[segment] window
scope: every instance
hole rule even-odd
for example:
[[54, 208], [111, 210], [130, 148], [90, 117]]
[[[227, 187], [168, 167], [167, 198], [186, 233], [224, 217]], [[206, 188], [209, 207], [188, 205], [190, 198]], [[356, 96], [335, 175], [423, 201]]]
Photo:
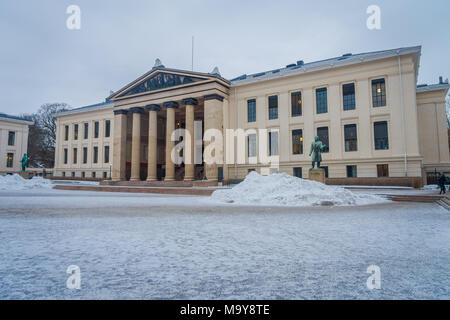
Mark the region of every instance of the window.
[[94, 125], [94, 138], [98, 138], [99, 136], [99, 122], [95, 122]]
[[325, 145], [325, 147], [322, 152], [324, 153], [328, 153], [329, 151], [329, 132], [328, 127], [320, 127], [318, 128], [317, 129], [317, 136], [318, 136], [320, 141]]
[[104, 163], [109, 163], [109, 152], [110, 148], [109, 146], [105, 146], [104, 149]]
[[329, 173], [328, 166], [321, 166], [320, 168], [324, 170], [325, 172], [325, 178], [328, 178], [329, 177]]
[[88, 139], [89, 133], [89, 125], [88, 123], [84, 123], [84, 139]]
[[372, 93], [373, 107], [382, 107], [386, 106], [386, 94], [385, 83], [385, 79], [375, 79], [377, 80], [372, 80]]
[[278, 151], [278, 132], [276, 131], [272, 131], [270, 132], [269, 133], [269, 155], [272, 156], [276, 156], [279, 154]]
[[15, 144], [15, 132], [13, 131], [9, 131], [8, 134], [8, 146], [14, 146]]
[[77, 148], [73, 148], [73, 164], [77, 164]]
[[89, 148], [85, 147], [83, 149], [83, 163], [86, 164], [87, 164], [88, 156], [88, 149]]
[[300, 167], [296, 168], [293, 169], [294, 173], [294, 176], [298, 178], [302, 178], [302, 168]]
[[256, 100], [252, 99], [247, 101], [248, 106], [248, 122], [256, 122]]
[[357, 151], [357, 135], [356, 124], [349, 124], [351, 125], [346, 125], [344, 126], [345, 146], [345, 150], [346, 152], [350, 152]]
[[293, 154], [295, 155], [299, 155], [303, 154], [303, 142], [302, 129], [298, 129], [296, 130], [292, 130], [292, 146]]
[[356, 178], [357, 176], [357, 166], [355, 165], [351, 165], [346, 167], [347, 174], [347, 178]]
[[107, 172], [103, 172], [103, 179], [107, 179]]
[[7, 160], [6, 167], [9, 168], [13, 168], [14, 160], [14, 153], [7, 153]]
[[278, 96], [270, 96], [269, 99], [269, 120], [279, 119], [278, 118]]
[[85, 172], [82, 172], [81, 175], [82, 178], [85, 178]]
[[375, 122], [374, 125], [374, 134], [375, 146], [375, 150], [389, 150], [388, 134], [387, 121], [383, 121], [381, 122]]
[[78, 134], [79, 126], [80, 125], [76, 124], [74, 126], [74, 140], [78, 140]]
[[96, 178], [96, 172], [92, 172], [92, 178]]
[[93, 150], [94, 151], [93, 154], [93, 163], [98, 163], [98, 147], [94, 147]]
[[291, 93], [291, 113], [292, 117], [295, 117], [302, 116], [302, 97], [301, 92], [295, 92]]
[[248, 137], [248, 157], [255, 157], [257, 156], [256, 151], [256, 134], [249, 134]]
[[64, 164], [67, 164], [68, 162], [68, 150], [66, 147], [64, 150]]
[[356, 106], [355, 95], [355, 87], [354, 83], [349, 83], [351, 84], [344, 84], [342, 88], [343, 90], [343, 107], [345, 111], [350, 110], [355, 110]]
[[389, 177], [389, 168], [388, 164], [379, 164], [381, 165], [377, 165], [377, 173], [378, 177]]
[[75, 176], [75, 172], [71, 172], [71, 177], [74, 178]]
[[327, 103], [327, 88], [319, 88], [321, 89], [316, 89], [316, 113], [319, 114], [327, 113], [328, 112]]
[[62, 177], [66, 177], [66, 172], [62, 172]]
[[106, 120], [105, 123], [105, 137], [110, 137], [110, 120]]
[[67, 124], [65, 127], [65, 141], [68, 141], [69, 137], [69, 127]]

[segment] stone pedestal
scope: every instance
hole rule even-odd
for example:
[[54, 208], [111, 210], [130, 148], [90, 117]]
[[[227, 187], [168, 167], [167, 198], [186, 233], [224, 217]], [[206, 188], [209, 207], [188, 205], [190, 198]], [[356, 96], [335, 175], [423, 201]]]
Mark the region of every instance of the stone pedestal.
[[319, 182], [325, 184], [325, 170], [321, 169], [311, 169], [309, 172], [309, 180]]

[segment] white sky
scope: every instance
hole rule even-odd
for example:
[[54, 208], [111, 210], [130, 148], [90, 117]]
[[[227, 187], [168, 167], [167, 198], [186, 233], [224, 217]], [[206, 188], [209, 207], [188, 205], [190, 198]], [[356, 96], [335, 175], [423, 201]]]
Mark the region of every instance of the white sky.
[[[405, 0], [386, 1], [382, 0], [300, 1], [279, 0], [275, 1], [254, 0], [228, 1], [209, 0], [169, 1], [130, 0], [126, 1], [98, 0], [1, 0], [0, 5], [0, 112], [12, 114], [30, 113], [36, 111], [41, 104], [49, 102], [65, 102], [75, 107], [101, 102], [109, 95], [109, 91], [118, 89], [151, 69], [156, 58], [160, 58], [166, 67], [185, 69], [191, 69], [191, 37], [195, 35], [195, 71], [209, 72], [218, 65], [223, 77], [228, 78], [283, 67], [298, 60], [309, 62], [338, 56], [348, 52], [355, 53], [418, 45], [423, 45], [419, 83], [436, 83], [439, 76], [450, 77], [450, 43], [448, 34], [450, 10], [450, 0], [419, 1]], [[373, 4], [381, 6], [381, 30], [369, 31], [366, 26], [366, 8]], [[81, 8], [81, 30], [68, 30], [66, 9], [73, 3]]]

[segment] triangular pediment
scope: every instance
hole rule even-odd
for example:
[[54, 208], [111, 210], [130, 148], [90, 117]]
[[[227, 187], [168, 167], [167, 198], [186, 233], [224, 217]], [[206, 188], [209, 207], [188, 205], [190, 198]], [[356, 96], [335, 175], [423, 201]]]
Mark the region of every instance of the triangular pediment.
[[195, 74], [172, 71], [165, 69], [161, 69], [153, 71], [128, 85], [124, 88], [113, 94], [110, 98], [115, 99], [129, 97], [146, 93], [160, 92], [170, 88], [182, 87], [191, 85], [195, 83], [211, 81], [211, 77]]

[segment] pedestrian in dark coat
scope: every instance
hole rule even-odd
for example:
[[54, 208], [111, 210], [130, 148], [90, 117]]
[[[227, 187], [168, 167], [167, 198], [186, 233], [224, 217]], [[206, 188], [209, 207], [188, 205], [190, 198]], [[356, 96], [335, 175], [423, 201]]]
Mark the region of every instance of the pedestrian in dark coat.
[[441, 172], [441, 174], [439, 178], [440, 194], [446, 194], [446, 189], [445, 185], [446, 181], [446, 178], [443, 172]]

